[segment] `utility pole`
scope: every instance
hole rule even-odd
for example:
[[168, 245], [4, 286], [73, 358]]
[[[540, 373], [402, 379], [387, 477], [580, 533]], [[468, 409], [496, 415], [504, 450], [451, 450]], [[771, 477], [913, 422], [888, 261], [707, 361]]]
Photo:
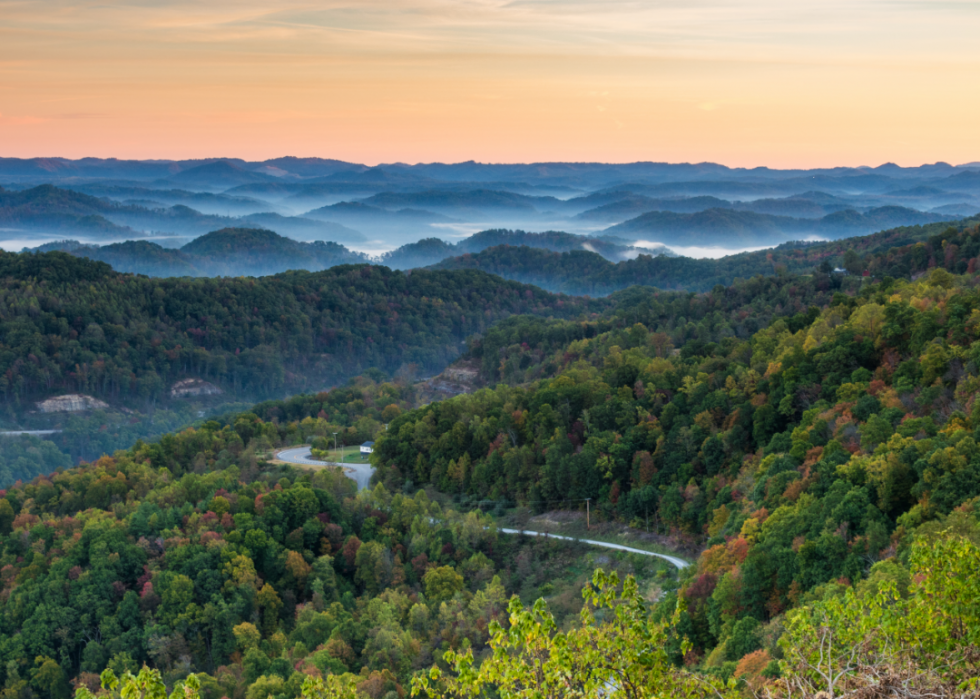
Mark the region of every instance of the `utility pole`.
[[337, 451], [337, 432], [333, 432], [334, 439], [335, 445], [335, 454]]
[[590, 502], [591, 498], [587, 498], [586, 500], [587, 504], [587, 529], [590, 530]]

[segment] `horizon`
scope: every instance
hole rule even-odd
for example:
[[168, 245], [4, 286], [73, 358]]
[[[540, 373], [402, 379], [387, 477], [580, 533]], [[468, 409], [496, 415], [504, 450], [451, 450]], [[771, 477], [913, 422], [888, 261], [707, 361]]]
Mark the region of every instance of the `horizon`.
[[317, 155], [281, 155], [252, 159], [235, 156], [206, 156], [178, 158], [147, 157], [143, 158], [89, 155], [73, 157], [58, 155], [36, 155], [10, 156], [0, 155], [0, 160], [60, 160], [74, 162], [89, 160], [160, 163], [200, 162], [204, 164], [212, 162], [230, 162], [237, 161], [254, 164], [286, 159], [331, 161], [371, 168], [428, 166], [437, 165], [455, 166], [472, 164], [482, 166], [586, 165], [602, 165], [613, 166], [636, 165], [689, 166], [717, 166], [732, 170], [808, 171], [812, 170], [859, 169], [876, 170], [891, 166], [903, 169], [913, 169], [927, 167], [948, 166], [952, 168], [980, 168], [980, 161], [950, 162], [943, 160], [925, 161], [914, 164], [902, 164], [892, 159], [876, 165], [853, 165], [839, 164], [827, 166], [793, 166], [781, 167], [763, 164], [753, 165], [734, 165], [712, 160], [690, 161], [624, 160], [620, 161], [578, 160], [483, 161], [475, 159], [444, 161], [440, 160], [398, 161], [357, 161]]

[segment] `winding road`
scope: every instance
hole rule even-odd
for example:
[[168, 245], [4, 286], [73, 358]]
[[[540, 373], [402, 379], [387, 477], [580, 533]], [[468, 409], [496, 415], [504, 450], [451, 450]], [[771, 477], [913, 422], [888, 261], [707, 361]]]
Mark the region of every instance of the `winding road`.
[[299, 447], [282, 450], [276, 456], [277, 460], [292, 464], [310, 466], [333, 466], [343, 468], [345, 475], [355, 481], [359, 490], [366, 489], [375, 470], [368, 464], [326, 462], [313, 459], [310, 447]]
[[582, 543], [604, 548], [618, 550], [641, 555], [660, 558], [666, 560], [679, 569], [683, 569], [691, 564], [681, 559], [673, 556], [651, 552], [641, 549], [600, 541], [587, 539], [583, 539], [529, 530], [522, 530], [503, 528], [498, 528], [496, 531], [508, 534], [522, 534], [530, 536], [540, 536]]
[[[345, 475], [355, 481], [359, 490], [366, 489], [375, 470], [368, 464], [358, 464], [320, 461], [312, 458], [311, 448], [307, 446], [287, 449], [281, 451], [275, 456], [279, 461], [302, 466], [334, 466], [343, 468]], [[680, 570], [691, 564], [678, 557], [651, 552], [641, 549], [601, 541], [586, 539], [581, 539], [542, 532], [504, 528], [497, 528], [498, 532], [506, 534], [522, 534], [571, 541], [608, 549], [623, 551], [640, 555], [660, 558], [667, 561]]]

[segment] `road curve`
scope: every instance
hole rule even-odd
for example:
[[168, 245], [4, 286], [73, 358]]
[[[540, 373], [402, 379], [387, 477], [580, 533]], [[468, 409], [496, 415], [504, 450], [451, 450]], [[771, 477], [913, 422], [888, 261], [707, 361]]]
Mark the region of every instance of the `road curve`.
[[[276, 456], [277, 460], [292, 464], [311, 466], [335, 466], [343, 468], [345, 475], [355, 481], [359, 490], [366, 489], [375, 470], [369, 465], [319, 461], [312, 458], [310, 447], [299, 447], [282, 450]], [[527, 530], [521, 530], [498, 527], [497, 531], [506, 534], [525, 534], [531, 536], [538, 536], [582, 543], [603, 548], [618, 550], [641, 555], [660, 558], [667, 561], [679, 569], [689, 567], [689, 563], [677, 557], [652, 552], [636, 548], [594, 540], [584, 539]]]
[[687, 568], [690, 564], [682, 559], [669, 555], [661, 554], [626, 546], [601, 541], [577, 538], [527, 530], [522, 530], [503, 528], [498, 528], [497, 531], [508, 534], [523, 534], [531, 536], [539, 536], [577, 542], [610, 549], [619, 550], [646, 556], [657, 557], [666, 560], [679, 569]]
[[368, 464], [357, 464], [319, 461], [312, 458], [310, 447], [298, 447], [282, 450], [276, 456], [277, 460], [292, 464], [311, 466], [335, 466], [344, 469], [345, 475], [355, 481], [359, 490], [366, 489], [375, 470]]

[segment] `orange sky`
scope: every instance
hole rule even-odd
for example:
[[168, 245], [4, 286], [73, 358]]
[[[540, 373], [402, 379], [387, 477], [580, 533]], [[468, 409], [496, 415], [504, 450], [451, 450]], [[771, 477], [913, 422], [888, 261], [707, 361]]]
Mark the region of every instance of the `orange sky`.
[[735, 166], [797, 167], [980, 160], [980, 4], [974, 0], [750, 0], [359, 0], [312, 2], [288, 0], [0, 0], [0, 156], [108, 156], [142, 158], [321, 156], [368, 163], [478, 160], [487, 162], [568, 161], [713, 161]]

